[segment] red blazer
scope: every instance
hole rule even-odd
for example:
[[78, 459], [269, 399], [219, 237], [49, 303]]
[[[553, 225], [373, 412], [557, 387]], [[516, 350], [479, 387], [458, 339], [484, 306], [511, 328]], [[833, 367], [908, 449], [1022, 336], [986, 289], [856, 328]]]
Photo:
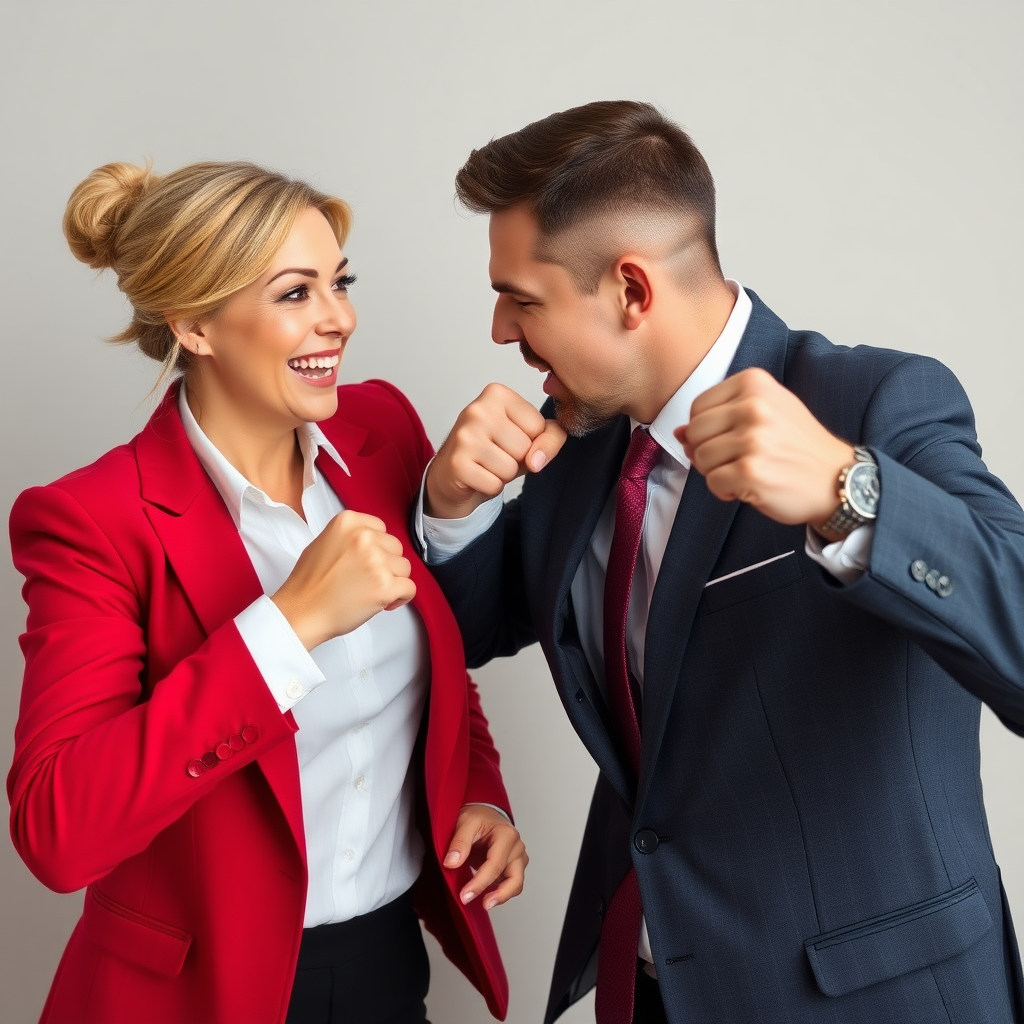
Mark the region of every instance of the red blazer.
[[[143, 431], [134, 440], [53, 484], [24, 491], [11, 512], [12, 548], [29, 609], [22, 645], [26, 667], [13, 766], [8, 779], [13, 843], [33, 873], [52, 890], [68, 892], [87, 886], [84, 909], [61, 961], [41, 1019], [50, 1024], [278, 1024], [285, 1019], [301, 936], [307, 880], [294, 718], [280, 711], [232, 622], [263, 591], [229, 513], [185, 438], [173, 385]], [[431, 449], [415, 411], [399, 392], [382, 381], [339, 388], [339, 412], [321, 426], [352, 472], [350, 478], [327, 456], [317, 465], [348, 508], [375, 514], [403, 541], [417, 588], [416, 607], [428, 632], [432, 674], [420, 783], [420, 826], [428, 847], [424, 869], [415, 891], [417, 910], [448, 956], [484, 995], [492, 1014], [505, 1019], [508, 983], [482, 900], [464, 907], [456, 896], [471, 874], [440, 869], [461, 805], [474, 801], [509, 806], [476, 688], [466, 675], [461, 637], [447, 604], [408, 537], [408, 513]]]

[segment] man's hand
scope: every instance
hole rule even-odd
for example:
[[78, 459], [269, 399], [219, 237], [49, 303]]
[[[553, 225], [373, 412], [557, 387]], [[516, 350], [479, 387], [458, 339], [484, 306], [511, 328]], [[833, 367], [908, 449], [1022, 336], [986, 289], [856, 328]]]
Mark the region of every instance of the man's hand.
[[470, 804], [463, 807], [457, 820], [456, 828], [443, 864], [445, 868], [457, 868], [467, 860], [476, 870], [473, 880], [464, 887], [460, 896], [465, 905], [482, 894], [486, 894], [483, 903], [484, 909], [489, 910], [518, 895], [523, 889], [525, 870], [529, 860], [526, 849], [517, 829], [492, 807], [480, 804]]
[[794, 394], [762, 369], [744, 370], [698, 396], [692, 404], [690, 423], [674, 431], [694, 467], [705, 477], [710, 492], [725, 501], [736, 499], [749, 504], [773, 520], [786, 524], [808, 524], [819, 530], [838, 505], [836, 486], [840, 470], [854, 461], [852, 446], [828, 432]]
[[452, 430], [437, 453], [427, 473], [425, 491], [425, 513], [441, 519], [463, 518], [485, 501], [501, 493], [505, 485], [528, 471], [537, 472], [559, 452], [567, 435], [555, 420], [547, 420], [525, 399], [503, 385], [492, 383], [461, 413]]
[[380, 518], [346, 509], [333, 517], [320, 534], [304, 549], [288, 578], [271, 598], [284, 615], [307, 650], [335, 637], [352, 631], [383, 610], [394, 610], [415, 598], [416, 588], [410, 577], [411, 567], [399, 539], [388, 533]]

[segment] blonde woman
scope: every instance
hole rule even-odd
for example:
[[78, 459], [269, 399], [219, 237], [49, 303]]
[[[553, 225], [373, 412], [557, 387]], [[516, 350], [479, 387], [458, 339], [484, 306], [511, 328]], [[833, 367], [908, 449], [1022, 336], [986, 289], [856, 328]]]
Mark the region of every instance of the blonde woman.
[[20, 495], [11, 515], [12, 548], [28, 606], [24, 688], [9, 788], [13, 840], [29, 868], [54, 891], [87, 889], [83, 913], [64, 954], [41, 1019], [54, 1024], [327, 1024], [407, 1024], [424, 1021], [428, 968], [417, 915], [501, 1018], [508, 988], [486, 911], [520, 892], [528, 856], [512, 824], [493, 746], [450, 610], [409, 543], [406, 518], [432, 449], [408, 400], [384, 381], [338, 387], [339, 363], [357, 322], [348, 291], [355, 278], [342, 249], [350, 219], [346, 204], [295, 180], [243, 163], [202, 163], [160, 177], [134, 165], [110, 164], [95, 171], [71, 194], [64, 230], [75, 257], [95, 268], [112, 268], [133, 314], [118, 340], [134, 343], [176, 377], [144, 431], [84, 469]]

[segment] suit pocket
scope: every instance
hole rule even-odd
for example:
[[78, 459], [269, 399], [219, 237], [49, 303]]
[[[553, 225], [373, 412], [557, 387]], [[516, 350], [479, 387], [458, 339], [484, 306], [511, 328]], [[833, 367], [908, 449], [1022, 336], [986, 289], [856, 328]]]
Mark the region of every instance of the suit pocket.
[[806, 941], [805, 948], [820, 990], [827, 996], [838, 996], [930, 966], [963, 952], [979, 941], [992, 926], [992, 920], [980, 889], [973, 879], [962, 886], [895, 912], [816, 936]]
[[117, 903], [92, 887], [86, 897], [82, 921], [83, 935], [103, 950], [139, 967], [165, 977], [174, 977], [180, 973], [192, 939], [189, 934]]
[[730, 574], [706, 585], [701, 600], [701, 608], [708, 612], [715, 612], [735, 604], [757, 597], [801, 580], [803, 576], [800, 556], [795, 552], [789, 552], [746, 571], [740, 570], [734, 575]]

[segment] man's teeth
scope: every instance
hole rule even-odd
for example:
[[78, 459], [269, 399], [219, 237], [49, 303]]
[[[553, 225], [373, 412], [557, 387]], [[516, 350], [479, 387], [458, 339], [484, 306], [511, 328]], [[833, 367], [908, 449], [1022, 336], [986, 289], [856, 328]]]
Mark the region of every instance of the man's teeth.
[[289, 367], [295, 370], [318, 369], [331, 369], [337, 366], [340, 361], [340, 355], [334, 355], [330, 356], [314, 357], [310, 358], [304, 357], [288, 360]]

